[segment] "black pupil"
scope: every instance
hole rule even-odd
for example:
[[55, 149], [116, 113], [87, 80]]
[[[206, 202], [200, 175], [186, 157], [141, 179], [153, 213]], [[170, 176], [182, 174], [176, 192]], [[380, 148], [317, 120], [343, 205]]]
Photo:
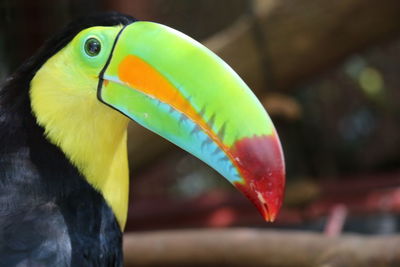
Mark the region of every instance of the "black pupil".
[[101, 49], [101, 45], [99, 41], [98, 40], [94, 38], [91, 38], [87, 40], [85, 44], [85, 49], [86, 53], [90, 56], [94, 56], [98, 55]]

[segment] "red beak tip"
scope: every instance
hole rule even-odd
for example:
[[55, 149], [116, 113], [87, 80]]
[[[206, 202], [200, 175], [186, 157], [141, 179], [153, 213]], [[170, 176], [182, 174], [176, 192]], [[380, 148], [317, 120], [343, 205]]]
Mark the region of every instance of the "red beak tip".
[[275, 221], [275, 216], [272, 215], [272, 214], [266, 213], [268, 214], [264, 214], [264, 218], [266, 222], [271, 222], [271, 223]]
[[[261, 190], [260, 191], [253, 188], [253, 186], [249, 186], [245, 184], [235, 183], [236, 187], [251, 201], [258, 210], [261, 215], [265, 221], [270, 222], [274, 222], [279, 212], [282, 203], [283, 193], [283, 188], [278, 187], [271, 191]], [[265, 183], [261, 183], [261, 186]], [[260, 184], [257, 185], [260, 186]]]
[[246, 138], [241, 139], [235, 142], [231, 149], [231, 153], [235, 159], [240, 159], [236, 163], [243, 180], [235, 183], [235, 186], [247, 196], [256, 207], [267, 222], [274, 222], [282, 204], [285, 184], [285, 167], [282, 149], [278, 137], [274, 134], [272, 135], [265, 135]]
[[274, 222], [277, 216], [277, 212], [272, 210], [273, 209], [268, 208], [268, 205], [265, 203], [261, 203], [258, 205], [256, 204], [257, 207], [261, 207], [259, 209], [266, 222]]

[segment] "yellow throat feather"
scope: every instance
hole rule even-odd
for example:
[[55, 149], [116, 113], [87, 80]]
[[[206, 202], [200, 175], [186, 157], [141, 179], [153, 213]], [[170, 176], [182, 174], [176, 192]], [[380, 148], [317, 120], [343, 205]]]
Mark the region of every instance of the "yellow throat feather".
[[38, 71], [32, 80], [30, 92], [32, 110], [37, 119], [38, 124], [42, 126], [49, 141], [61, 148], [67, 157], [78, 169], [91, 185], [102, 194], [108, 204], [112, 209], [122, 230], [125, 226], [127, 216], [129, 176], [127, 154], [127, 129], [128, 119], [116, 111], [101, 103], [96, 96], [98, 78], [94, 75], [88, 79], [87, 74], [81, 71], [74, 63], [73, 46], [68, 45], [48, 60]]

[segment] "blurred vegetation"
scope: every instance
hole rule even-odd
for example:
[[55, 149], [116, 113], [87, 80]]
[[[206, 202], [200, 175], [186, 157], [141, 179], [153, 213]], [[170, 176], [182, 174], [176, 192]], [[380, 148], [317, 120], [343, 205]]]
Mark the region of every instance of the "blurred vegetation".
[[294, 133], [286, 146], [288, 165], [290, 173], [322, 177], [361, 172], [385, 172], [398, 170], [400, 163], [400, 154], [399, 93], [400, 79], [396, 71], [400, 66], [400, 40], [391, 43], [368, 49], [364, 52], [355, 54], [346, 59], [344, 63], [330, 71], [300, 87], [296, 87], [292, 95], [300, 104], [302, 111], [302, 118], [293, 125], [289, 125]]

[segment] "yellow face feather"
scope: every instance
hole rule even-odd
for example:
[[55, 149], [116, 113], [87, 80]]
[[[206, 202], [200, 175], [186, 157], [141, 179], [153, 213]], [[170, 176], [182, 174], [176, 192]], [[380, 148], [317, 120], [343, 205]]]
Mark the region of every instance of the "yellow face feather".
[[[30, 92], [32, 109], [40, 125], [45, 128], [45, 133], [50, 142], [58, 146], [78, 169], [92, 186], [102, 194], [114, 213], [122, 230], [126, 222], [128, 202], [128, 190], [129, 180], [127, 154], [127, 127], [128, 119], [124, 116], [100, 102], [97, 98], [96, 93], [98, 81], [98, 75], [104, 65], [111, 48], [114, 39], [121, 27], [118, 27], [102, 27], [94, 27], [83, 31], [79, 34], [64, 48], [48, 60], [38, 71], [32, 80]], [[94, 60], [84, 55], [82, 51], [85, 40], [94, 35], [101, 40], [102, 48], [101, 55]]]

